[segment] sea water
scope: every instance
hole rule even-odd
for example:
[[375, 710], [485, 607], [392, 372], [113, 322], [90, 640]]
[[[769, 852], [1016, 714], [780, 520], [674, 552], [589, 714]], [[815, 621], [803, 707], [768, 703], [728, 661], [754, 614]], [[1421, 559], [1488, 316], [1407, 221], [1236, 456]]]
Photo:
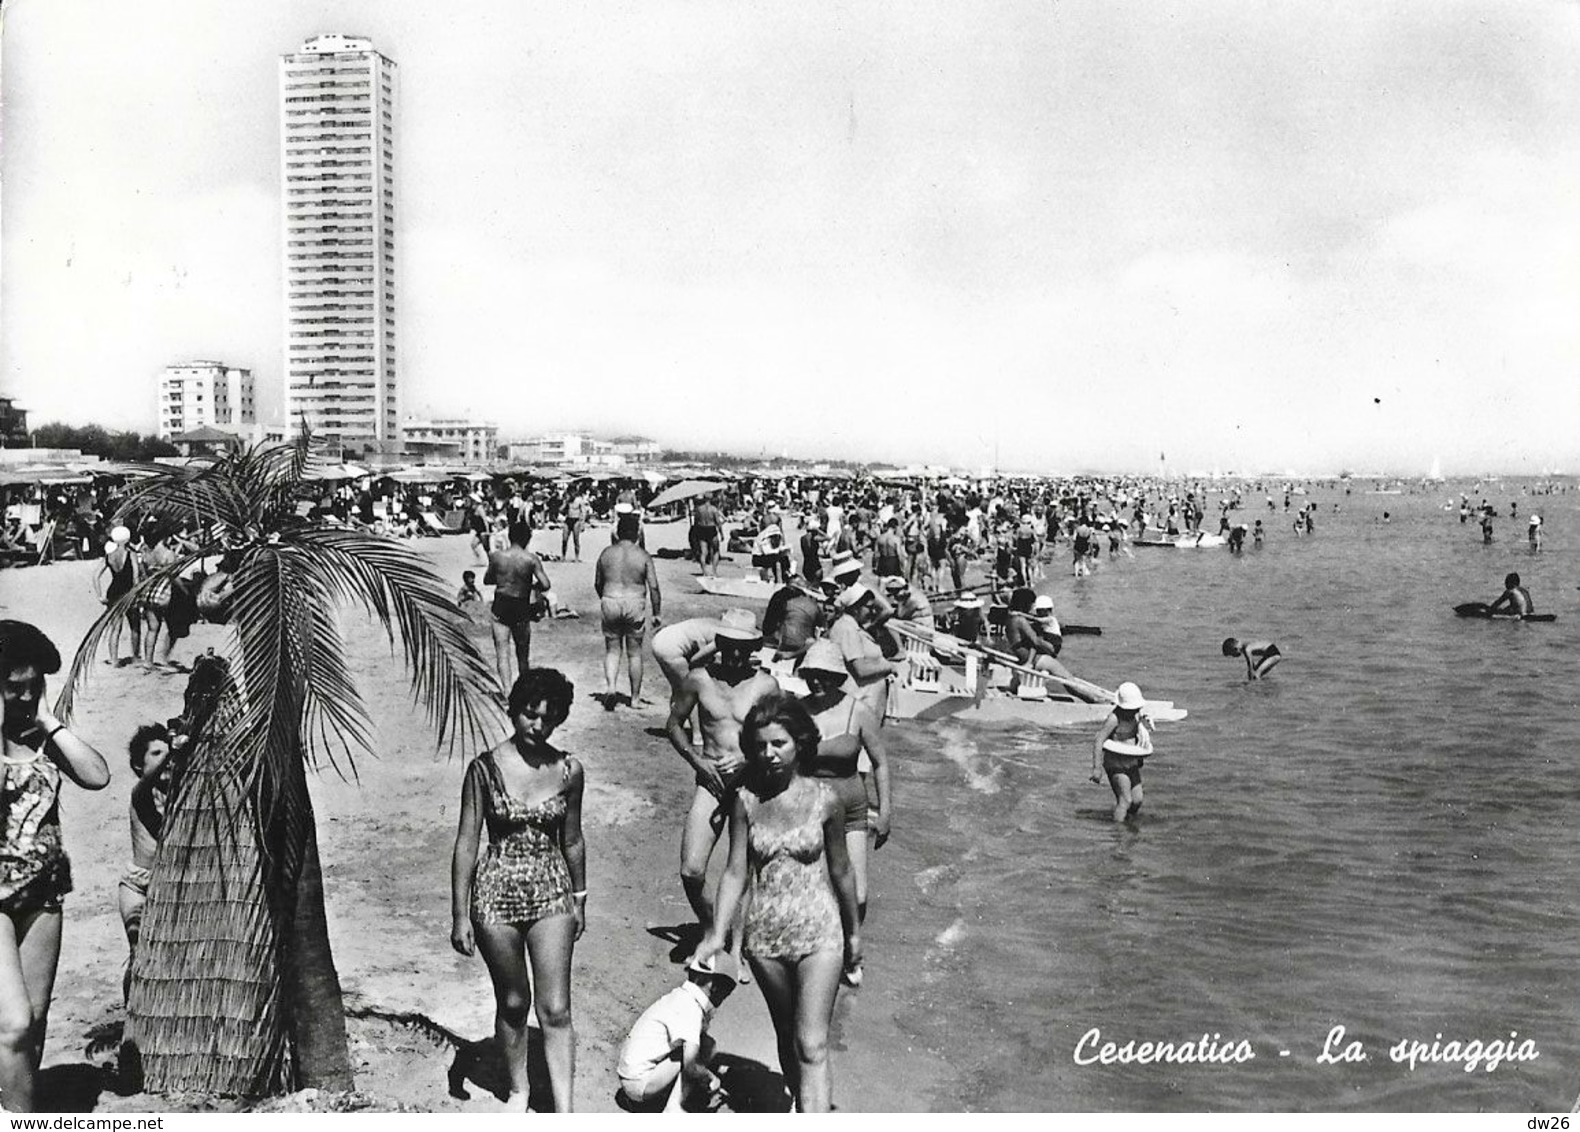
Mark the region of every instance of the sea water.
[[[1494, 543], [1483, 546], [1478, 524], [1458, 522], [1456, 484], [1398, 496], [1315, 488], [1316, 533], [1297, 538], [1289, 514], [1255, 496], [1242, 515], [1269, 528], [1262, 549], [1139, 550], [1074, 580], [1061, 544], [1044, 583], [1064, 621], [1102, 625], [1102, 637], [1068, 637], [1064, 658], [1073, 671], [1110, 686], [1127, 679], [1190, 710], [1189, 720], [1157, 728], [1139, 821], [1115, 825], [1110, 787], [1090, 783], [1092, 732], [895, 723], [888, 728], [899, 802], [893, 842], [874, 858], [868, 977], [893, 980], [902, 1029], [955, 1068], [923, 1103], [946, 1109], [1567, 1110], [1580, 1086], [1580, 682], [1575, 663], [1580, 606], [1580, 492], [1527, 498], [1508, 482], [1486, 496], [1500, 507]], [[1553, 625], [1459, 620], [1454, 604], [1495, 598], [1507, 571], [1519, 571]], [[1101, 1043], [1172, 1042], [1228, 1061], [1101, 1064]], [[1261, 683], [1219, 650], [1225, 636], [1275, 640], [1288, 658]], [[1528, 1056], [1488, 1066], [1466, 1056], [1467, 1043], [1500, 1041]], [[1543, 551], [1527, 549], [1524, 518], [1533, 509], [1545, 518]]]

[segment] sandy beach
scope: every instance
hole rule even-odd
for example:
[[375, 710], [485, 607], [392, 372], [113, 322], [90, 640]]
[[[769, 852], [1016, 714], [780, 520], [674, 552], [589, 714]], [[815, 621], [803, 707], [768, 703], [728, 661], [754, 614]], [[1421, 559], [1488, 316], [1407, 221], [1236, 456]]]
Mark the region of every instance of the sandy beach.
[[[492, 998], [481, 959], [461, 957], [449, 948], [449, 871], [465, 752], [435, 752], [434, 734], [411, 703], [400, 658], [359, 613], [344, 618], [349, 653], [377, 728], [377, 752], [356, 762], [354, 781], [325, 766], [315, 778], [315, 800], [333, 946], [346, 997], [357, 1086], [373, 1106], [442, 1111], [500, 1111], [502, 1081], [485, 1054], [492, 1029]], [[575, 954], [573, 1000], [578, 1041], [577, 1108], [592, 1111], [616, 1109], [615, 1057], [625, 1032], [643, 1008], [682, 978], [672, 929], [692, 921], [677, 876], [680, 823], [692, 789], [690, 774], [661, 734], [669, 688], [649, 657], [645, 705], [606, 713], [592, 695], [604, 687], [592, 564], [609, 531], [598, 526], [584, 538], [582, 561], [546, 565], [560, 598], [583, 616], [542, 623], [534, 634], [533, 663], [559, 667], [577, 686], [576, 706], [555, 740], [583, 761], [588, 775], [584, 822], [588, 848], [589, 924]], [[177, 714], [185, 677], [109, 667], [101, 656], [80, 698], [74, 724], [109, 760], [114, 778], [103, 792], [63, 791], [63, 824], [75, 874], [45, 1057], [44, 1102], [56, 1111], [133, 1111], [191, 1107], [193, 1100], [121, 1094], [113, 1069], [122, 1011], [120, 991], [125, 945], [114, 891], [129, 857], [127, 740], [138, 725]], [[909, 884], [921, 866], [907, 851], [900, 821], [893, 842], [874, 858], [865, 984], [859, 992], [841, 991], [833, 1037], [834, 1100], [841, 1109], [879, 1111], [952, 1107], [929, 1094], [941, 1077], [935, 1056], [908, 1043], [897, 1020], [900, 987], [915, 974], [886, 943], [885, 891]], [[99, 609], [90, 584], [99, 562], [62, 564], [0, 573], [0, 616], [34, 621], [69, 655]], [[771, 1105], [778, 1074], [771, 1029], [758, 989], [743, 985], [723, 1008], [714, 1026], [735, 1107]], [[659, 560], [665, 623], [720, 611], [731, 602], [697, 592], [689, 560]], [[414, 542], [451, 587], [473, 563], [466, 538], [450, 537]], [[200, 624], [175, 653], [181, 662], [207, 647], [227, 648], [229, 629]], [[649, 526], [648, 548], [684, 545], [684, 524]], [[559, 531], [539, 532], [534, 549], [559, 552]], [[473, 636], [488, 655], [487, 613], [478, 613]], [[547, 1083], [535, 1076], [534, 1106], [547, 1106]]]

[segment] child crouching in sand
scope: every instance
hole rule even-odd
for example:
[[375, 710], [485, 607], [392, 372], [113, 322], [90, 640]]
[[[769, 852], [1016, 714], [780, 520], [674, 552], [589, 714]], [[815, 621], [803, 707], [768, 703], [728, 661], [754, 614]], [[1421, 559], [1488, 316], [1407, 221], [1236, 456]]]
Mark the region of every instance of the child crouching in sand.
[[1105, 772], [1115, 796], [1114, 820], [1118, 823], [1137, 816], [1143, 802], [1142, 767], [1144, 760], [1153, 750], [1147, 723], [1142, 714], [1145, 702], [1139, 687], [1130, 681], [1118, 686], [1116, 706], [1095, 737], [1091, 782], [1100, 783]]
[[667, 1093], [664, 1112], [677, 1112], [707, 1102], [718, 1087], [718, 1079], [709, 1066], [714, 1046], [707, 1032], [714, 1014], [737, 985], [735, 960], [721, 953], [699, 962], [688, 963], [686, 981], [657, 1000], [637, 1019], [621, 1048], [617, 1069], [624, 1096], [636, 1105], [654, 1104]]

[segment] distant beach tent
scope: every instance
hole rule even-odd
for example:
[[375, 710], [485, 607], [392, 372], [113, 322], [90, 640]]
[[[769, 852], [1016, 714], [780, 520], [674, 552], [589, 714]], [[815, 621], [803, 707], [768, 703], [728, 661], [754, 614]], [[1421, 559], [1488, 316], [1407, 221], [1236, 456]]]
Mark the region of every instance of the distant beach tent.
[[721, 483], [702, 480], [684, 480], [664, 490], [647, 505], [653, 509], [688, 499], [713, 493], [724, 489], [725, 485]]

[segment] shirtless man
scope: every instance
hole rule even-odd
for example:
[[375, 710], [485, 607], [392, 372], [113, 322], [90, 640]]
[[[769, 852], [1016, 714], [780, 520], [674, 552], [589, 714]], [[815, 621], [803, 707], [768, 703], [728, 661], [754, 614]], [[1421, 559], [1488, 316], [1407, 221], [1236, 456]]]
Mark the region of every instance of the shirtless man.
[[1505, 592], [1488, 607], [1488, 614], [1507, 614], [1524, 616], [1535, 612], [1534, 604], [1528, 589], [1521, 584], [1521, 579], [1519, 573], [1511, 573], [1505, 576]]
[[[537, 594], [547, 592], [551, 585], [540, 558], [526, 548], [532, 532], [526, 523], [518, 521], [510, 523], [508, 547], [491, 552], [483, 582], [495, 587], [491, 609], [493, 618], [491, 627], [498, 675], [503, 689], [513, 687], [517, 672], [525, 672], [529, 666], [532, 622], [542, 617], [542, 607]], [[515, 666], [512, 671], [512, 642]]]
[[712, 501], [705, 498], [693, 508], [692, 532], [696, 545], [699, 564], [704, 575], [717, 577], [717, 566], [720, 555], [723, 521], [718, 508]]
[[1270, 641], [1253, 641], [1241, 642], [1231, 636], [1223, 642], [1222, 649], [1223, 655], [1227, 657], [1242, 657], [1246, 664], [1248, 680], [1255, 681], [1260, 679], [1264, 676], [1283, 659], [1282, 655], [1277, 645]]
[[606, 683], [604, 707], [612, 712], [617, 702], [615, 684], [624, 653], [631, 693], [629, 702], [634, 705], [640, 702], [644, 671], [642, 645], [647, 627], [649, 598], [651, 602], [651, 623], [656, 630], [660, 622], [661, 598], [655, 565], [647, 552], [638, 545], [640, 530], [638, 517], [633, 512], [619, 515], [614, 543], [601, 552], [596, 566], [595, 590], [600, 600], [605, 647], [604, 668]]
[[574, 545], [575, 561], [581, 562], [581, 535], [585, 529], [588, 512], [588, 505], [584, 494], [579, 491], [572, 495], [566, 505], [564, 515], [564, 528], [562, 536], [562, 560], [566, 559], [569, 551]]
[[[720, 627], [715, 639], [717, 651], [707, 665], [691, 670], [674, 693], [667, 729], [671, 744], [695, 771], [696, 787], [682, 834], [681, 857], [681, 882], [704, 935], [712, 928], [713, 907], [706, 890], [707, 865], [717, 843], [746, 763], [739, 742], [742, 723], [755, 702], [780, 689], [775, 678], [759, 669], [752, 655], [763, 640], [755, 628]], [[688, 736], [685, 725], [695, 709], [699, 714], [703, 742], [700, 751]]]

